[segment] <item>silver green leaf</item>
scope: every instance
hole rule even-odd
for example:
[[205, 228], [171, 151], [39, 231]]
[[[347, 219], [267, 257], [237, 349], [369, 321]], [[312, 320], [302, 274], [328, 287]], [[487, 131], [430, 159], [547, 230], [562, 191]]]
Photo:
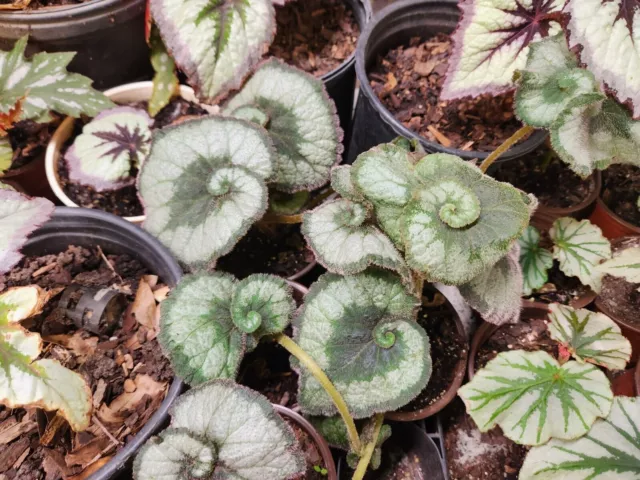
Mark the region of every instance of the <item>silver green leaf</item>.
[[77, 117], [83, 114], [93, 117], [103, 110], [115, 106], [104, 94], [93, 89], [89, 78], [78, 74], [67, 72], [66, 68], [76, 54], [72, 52], [54, 53], [39, 52], [28, 60], [23, 56], [29, 37], [25, 36], [17, 40], [11, 52], [0, 51], [0, 112], [7, 113], [23, 98], [21, 120], [31, 119], [39, 121], [48, 121], [50, 111]]
[[134, 479], [139, 480], [190, 480], [200, 478], [234, 480], [290, 480], [303, 474], [306, 467], [305, 458], [290, 428], [279, 416], [266, 398], [256, 392], [227, 380], [216, 380], [197, 387], [182, 395], [173, 406], [171, 414], [172, 420], [170, 427], [158, 437], [152, 438], [140, 451], [134, 463]]
[[356, 188], [352, 180], [351, 175], [352, 169], [351, 165], [340, 165], [333, 168], [331, 172], [331, 187], [337, 194], [346, 199], [355, 202], [364, 202], [364, 197]]
[[155, 73], [153, 79], [153, 89], [151, 97], [149, 100], [148, 111], [151, 116], [155, 116], [158, 112], [164, 108], [179, 91], [179, 80], [176, 72], [175, 63], [168, 53], [155, 23], [151, 29], [149, 43], [151, 51], [151, 56], [150, 60]]
[[573, 361], [560, 365], [557, 360], [544, 351], [527, 352], [520, 349], [501, 353], [476, 374], [472, 380], [458, 391], [469, 413], [482, 433], [499, 425], [506, 436], [517, 443], [527, 445], [542, 445], [552, 438], [570, 440], [584, 435], [598, 417], [606, 417], [610, 411], [613, 396], [609, 382], [604, 373], [594, 366]]
[[573, 53], [569, 51], [564, 34], [560, 33], [554, 37], [546, 38], [531, 44], [525, 68], [517, 73], [519, 87], [515, 97], [515, 111], [518, 117], [527, 124], [536, 127], [549, 127], [572, 99], [582, 94], [598, 92], [599, 87], [592, 73], [586, 70], [579, 68], [577, 59]]
[[631, 343], [621, 333], [620, 327], [612, 320], [602, 313], [597, 313], [584, 309], [575, 310], [571, 307], [558, 304], [551, 304], [549, 318], [551, 322], [548, 327], [551, 338], [561, 343], [579, 361], [589, 362], [613, 370], [624, 370], [631, 357]]
[[[295, 322], [295, 342], [313, 358], [343, 396], [354, 418], [367, 418], [375, 413], [395, 410], [407, 404], [426, 386], [431, 374], [431, 365], [429, 341], [425, 332], [415, 321], [416, 299], [407, 293], [399, 278], [391, 273], [382, 271], [369, 271], [353, 276], [343, 277], [327, 273], [313, 285]], [[304, 413], [312, 415], [334, 415], [337, 411], [331, 399], [314, 377], [300, 366], [300, 379], [298, 400]]]
[[636, 480], [640, 479], [640, 397], [630, 398], [620, 396], [615, 398], [609, 416], [605, 419], [598, 419], [586, 435], [576, 440], [570, 441], [553, 440], [545, 445], [532, 448], [527, 455], [519, 475], [520, 480]]
[[528, 226], [518, 241], [520, 246], [520, 263], [522, 268], [523, 278], [523, 295], [528, 296], [541, 287], [548, 281], [548, 271], [553, 265], [553, 254], [539, 245], [540, 235], [537, 229], [532, 226]]
[[554, 243], [553, 252], [554, 259], [558, 260], [560, 269], [565, 275], [577, 277], [583, 285], [588, 285], [597, 293], [601, 291], [602, 278], [603, 274], [596, 270], [596, 266], [602, 261], [611, 258], [611, 247], [609, 241], [603, 236], [600, 228], [587, 220], [579, 221], [569, 217], [564, 217], [556, 220], [549, 231], [550, 236]]
[[640, 284], [640, 247], [632, 247], [613, 254], [613, 258], [607, 260], [596, 267], [597, 271], [603, 274], [610, 275], [623, 278], [630, 283]]
[[255, 110], [261, 110], [265, 116], [263, 124], [273, 141], [277, 154], [276, 170], [273, 182], [275, 188], [285, 192], [293, 192], [318, 188], [329, 182], [331, 167], [339, 161], [343, 150], [342, 143], [343, 133], [338, 124], [335, 106], [325, 90], [322, 81], [293, 67], [287, 65], [273, 58], [262, 64], [240, 91], [223, 107], [226, 115], [234, 116], [236, 111], [245, 112], [247, 107], [251, 107], [255, 119]]
[[469, 282], [461, 285], [459, 289], [466, 302], [479, 313], [485, 321], [499, 325], [507, 323], [517, 323], [520, 319], [523, 278], [522, 270], [519, 261], [520, 249], [517, 243], [508, 254], [487, 270]]
[[271, 0], [151, 0], [150, 5], [152, 16], [159, 29], [164, 42], [177, 65], [187, 76], [189, 82], [195, 89], [201, 101], [208, 104], [214, 104], [231, 90], [241, 87], [243, 80], [261, 59], [267, 46], [272, 42], [275, 31], [275, 13]]
[[310, 212], [305, 213], [302, 227], [302, 231], [309, 245], [314, 252], [318, 261], [330, 271], [346, 275], [362, 272], [371, 265], [375, 265], [397, 271], [407, 281], [410, 277], [410, 272], [404, 260], [389, 238], [374, 225], [368, 222], [369, 212], [365, 206], [345, 199], [340, 199], [327, 202]]
[[221, 256], [227, 254], [257, 220], [263, 216], [267, 208], [267, 180], [274, 171], [275, 155], [271, 143], [264, 131], [243, 121], [216, 117], [203, 117], [155, 132], [149, 156], [142, 169], [139, 181], [139, 192], [145, 207], [146, 219], [144, 227], [170, 249], [177, 258], [195, 268], [212, 264]]

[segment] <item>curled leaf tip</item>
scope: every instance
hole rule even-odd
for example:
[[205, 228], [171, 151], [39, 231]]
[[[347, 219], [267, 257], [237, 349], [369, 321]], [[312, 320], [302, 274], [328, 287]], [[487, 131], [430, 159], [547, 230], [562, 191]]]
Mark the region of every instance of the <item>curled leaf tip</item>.
[[463, 228], [473, 223], [479, 218], [481, 210], [480, 203], [475, 193], [454, 181], [447, 181], [440, 184], [440, 188], [445, 198], [444, 202], [439, 211], [439, 216], [442, 221], [452, 228]]
[[260, 313], [252, 310], [247, 313], [245, 317], [236, 321], [236, 326], [246, 333], [252, 333], [256, 331], [260, 326], [262, 322], [262, 317]]
[[373, 332], [374, 338], [375, 343], [380, 347], [386, 349], [393, 347], [396, 341], [396, 336], [391, 330], [389, 325], [380, 325], [375, 328]]

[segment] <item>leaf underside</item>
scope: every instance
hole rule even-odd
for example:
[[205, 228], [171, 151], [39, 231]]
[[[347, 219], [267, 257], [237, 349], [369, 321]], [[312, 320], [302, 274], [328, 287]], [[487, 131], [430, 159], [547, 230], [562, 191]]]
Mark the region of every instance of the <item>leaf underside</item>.
[[548, 281], [548, 270], [553, 266], [553, 254], [539, 245], [540, 239], [540, 235], [537, 229], [532, 226], [528, 226], [519, 240], [520, 248], [520, 263], [522, 268], [523, 278], [523, 295], [528, 296], [541, 287]]

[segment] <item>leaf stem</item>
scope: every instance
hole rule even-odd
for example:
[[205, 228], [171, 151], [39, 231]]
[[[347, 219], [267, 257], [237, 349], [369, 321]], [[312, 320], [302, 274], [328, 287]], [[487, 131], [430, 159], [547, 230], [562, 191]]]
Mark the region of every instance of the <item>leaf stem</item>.
[[336, 406], [346, 425], [351, 447], [354, 452], [361, 453], [362, 446], [355, 423], [349, 411], [346, 403], [341, 395], [324, 372], [318, 365], [313, 358], [309, 355], [289, 337], [281, 333], [275, 336], [275, 340], [301, 362], [312, 374], [325, 390], [331, 398]]
[[380, 432], [383, 424], [384, 414], [377, 414], [375, 417], [375, 422], [373, 436], [372, 440], [365, 446], [364, 451], [359, 461], [356, 469], [352, 478], [352, 480], [362, 480], [367, 470], [377, 443]]
[[501, 156], [515, 144], [527, 135], [533, 132], [536, 128], [525, 125], [517, 131], [485, 159], [480, 166], [480, 169], [484, 174], [492, 164]]

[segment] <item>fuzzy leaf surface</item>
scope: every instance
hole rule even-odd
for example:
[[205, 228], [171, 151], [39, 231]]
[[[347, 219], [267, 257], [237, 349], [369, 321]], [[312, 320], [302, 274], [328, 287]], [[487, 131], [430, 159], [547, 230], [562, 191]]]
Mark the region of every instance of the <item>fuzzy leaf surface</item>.
[[245, 84], [241, 91], [228, 102], [224, 109], [224, 114], [233, 116], [235, 111], [251, 106], [258, 109], [266, 115], [265, 126], [274, 144], [277, 154], [276, 170], [273, 182], [276, 189], [286, 192], [294, 192], [319, 188], [329, 182], [331, 167], [339, 161], [343, 150], [342, 144], [343, 132], [339, 126], [334, 103], [328, 96], [321, 80], [277, 60], [273, 59], [264, 63]]
[[229, 252], [237, 242], [248, 231], [252, 224], [263, 216], [267, 208], [267, 188], [265, 182], [273, 172], [275, 157], [271, 143], [263, 131], [243, 121], [213, 117], [205, 117], [154, 132], [150, 154], [142, 169], [139, 181], [139, 192], [145, 207], [146, 219], [144, 227], [170, 249], [177, 258], [193, 267], [203, 267]]
[[0, 274], [7, 272], [23, 257], [20, 251], [28, 236], [32, 232], [39, 226], [48, 220], [54, 211], [54, 205], [49, 201], [43, 198], [30, 198], [12, 190], [0, 188]]
[[624, 370], [631, 357], [631, 344], [621, 333], [620, 327], [607, 316], [584, 309], [575, 310], [571, 307], [559, 304], [551, 304], [549, 318], [551, 322], [548, 327], [551, 338], [559, 342], [566, 347], [571, 354], [579, 361], [593, 363], [612, 370]]
[[156, 479], [177, 480], [203, 478], [237, 480], [287, 480], [296, 478], [304, 473], [306, 465], [305, 459], [290, 428], [276, 412], [267, 399], [258, 393], [227, 380], [217, 380], [202, 385], [183, 394], [173, 406], [171, 427], [158, 437], [152, 438], [141, 450], [134, 463], [134, 479], [139, 480], [151, 480]]
[[541, 287], [548, 281], [548, 271], [553, 265], [553, 257], [552, 253], [540, 246], [540, 235], [537, 229], [532, 226], [528, 226], [518, 241], [520, 246], [520, 264], [522, 268], [523, 278], [523, 295], [528, 296]]
[[596, 269], [601, 273], [623, 278], [629, 282], [632, 283], [640, 284], [640, 248], [636, 247], [632, 247], [617, 253], [610, 259], [598, 265]]
[[[333, 274], [326, 274], [313, 285], [295, 322], [295, 340], [320, 366], [344, 398], [354, 418], [367, 418], [375, 413], [396, 410], [411, 400], [426, 386], [431, 374], [431, 363], [429, 341], [425, 332], [415, 321], [416, 298], [408, 294], [397, 276], [385, 271], [369, 271], [353, 276], [343, 277]], [[327, 393], [308, 371], [299, 366], [301, 373], [298, 399], [303, 411], [311, 415], [332, 415], [338, 412]]]
[[104, 94], [93, 89], [89, 78], [78, 74], [67, 72], [66, 68], [76, 54], [72, 52], [54, 53], [39, 52], [28, 60], [23, 56], [27, 43], [27, 36], [18, 39], [11, 51], [0, 51], [0, 113], [8, 113], [23, 98], [21, 120], [30, 119], [48, 121], [48, 112], [53, 111], [75, 117], [84, 114], [93, 117], [103, 110], [115, 106]]
[[356, 188], [351, 177], [352, 168], [351, 165], [340, 165], [333, 168], [331, 172], [331, 186], [334, 191], [342, 197], [353, 202], [360, 202], [364, 201], [364, 197]]
[[201, 101], [208, 104], [214, 104], [229, 91], [240, 87], [244, 79], [261, 58], [265, 49], [273, 40], [275, 29], [275, 13], [270, 0], [151, 0], [150, 4], [152, 16], [158, 27], [165, 44], [177, 65], [187, 76], [189, 83], [193, 86]]
[[452, 99], [485, 93], [498, 94], [513, 88], [513, 73], [525, 66], [530, 43], [560, 30], [556, 16], [561, 12], [565, 0], [463, 0], [458, 3], [463, 15], [454, 36], [454, 51], [450, 60], [446, 80], [441, 99]]
[[132, 183], [136, 180], [132, 175], [132, 169], [138, 169], [148, 155], [151, 142], [151, 125], [153, 121], [144, 110], [123, 106], [104, 111], [83, 127], [82, 134], [76, 137], [73, 144], [66, 152], [65, 159], [69, 168], [69, 179], [84, 185], [90, 185], [97, 191], [114, 190]]
[[168, 53], [156, 25], [153, 25], [149, 42], [151, 51], [151, 63], [154, 70], [153, 85], [153, 89], [151, 97], [149, 101], [148, 111], [151, 116], [154, 116], [167, 105], [179, 90], [179, 80], [177, 76], [174, 61]]
[[552, 438], [568, 440], [580, 437], [586, 433], [597, 418], [608, 416], [611, 407], [613, 396], [608, 379], [596, 366], [570, 361], [561, 366], [557, 360], [544, 351], [526, 352], [519, 349], [501, 353], [476, 374], [472, 380], [458, 391], [468, 411], [482, 433], [499, 425], [506, 436], [517, 443], [527, 445], [542, 445]]
[[596, 266], [602, 261], [611, 258], [611, 247], [609, 242], [602, 234], [601, 229], [587, 220], [578, 221], [569, 217], [563, 217], [555, 221], [549, 232], [550, 236], [554, 243], [553, 252], [554, 258], [558, 260], [560, 269], [565, 275], [577, 277], [583, 285], [588, 285], [597, 293], [601, 291], [602, 274], [596, 270]]
[[520, 480], [552, 480], [563, 478], [574, 480], [640, 480], [640, 397], [631, 398], [620, 396], [615, 398], [608, 418], [597, 420], [589, 432], [579, 439], [568, 441], [553, 440], [545, 445], [532, 448], [527, 455], [519, 475]]

